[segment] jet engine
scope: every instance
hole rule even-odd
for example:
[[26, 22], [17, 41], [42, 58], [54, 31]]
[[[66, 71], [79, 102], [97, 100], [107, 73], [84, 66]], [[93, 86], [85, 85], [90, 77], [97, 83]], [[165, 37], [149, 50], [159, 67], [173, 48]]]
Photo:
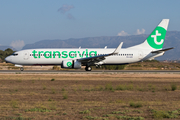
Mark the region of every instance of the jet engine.
[[61, 68], [69, 68], [80, 69], [81, 67], [81, 62], [80, 62], [76, 60], [64, 60], [63, 62], [62, 60]]

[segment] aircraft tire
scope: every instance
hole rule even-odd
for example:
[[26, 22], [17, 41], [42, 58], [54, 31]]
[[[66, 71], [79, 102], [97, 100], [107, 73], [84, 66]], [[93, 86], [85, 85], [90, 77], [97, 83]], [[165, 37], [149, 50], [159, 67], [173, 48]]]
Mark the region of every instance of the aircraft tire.
[[19, 69], [22, 71], [25, 69], [22, 67]]
[[86, 66], [85, 69], [87, 71], [91, 71], [93, 69], [89, 66]]

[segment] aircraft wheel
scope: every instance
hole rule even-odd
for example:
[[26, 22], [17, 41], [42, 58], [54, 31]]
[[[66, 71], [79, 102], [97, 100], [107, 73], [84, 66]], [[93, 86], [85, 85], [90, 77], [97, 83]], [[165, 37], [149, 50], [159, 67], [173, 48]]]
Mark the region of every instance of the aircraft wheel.
[[85, 69], [87, 71], [91, 71], [93, 69], [89, 66], [86, 66]]
[[19, 69], [22, 71], [25, 69], [22, 67]]

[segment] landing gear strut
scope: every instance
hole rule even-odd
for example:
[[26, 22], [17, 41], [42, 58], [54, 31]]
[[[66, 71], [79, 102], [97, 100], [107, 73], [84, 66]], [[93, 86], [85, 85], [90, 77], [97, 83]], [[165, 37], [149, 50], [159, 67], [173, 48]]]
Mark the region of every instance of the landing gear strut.
[[91, 71], [93, 69], [89, 66], [86, 66], [85, 69], [87, 71]]
[[101, 65], [96, 65], [96, 68], [101, 68]]
[[22, 67], [19, 69], [22, 71], [25, 69]]

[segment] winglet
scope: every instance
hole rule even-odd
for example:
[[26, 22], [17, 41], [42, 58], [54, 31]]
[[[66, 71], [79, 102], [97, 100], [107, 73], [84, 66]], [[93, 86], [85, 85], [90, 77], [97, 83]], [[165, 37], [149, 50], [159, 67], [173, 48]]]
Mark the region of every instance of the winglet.
[[118, 54], [123, 44], [123, 43], [122, 41], [112, 54]]

